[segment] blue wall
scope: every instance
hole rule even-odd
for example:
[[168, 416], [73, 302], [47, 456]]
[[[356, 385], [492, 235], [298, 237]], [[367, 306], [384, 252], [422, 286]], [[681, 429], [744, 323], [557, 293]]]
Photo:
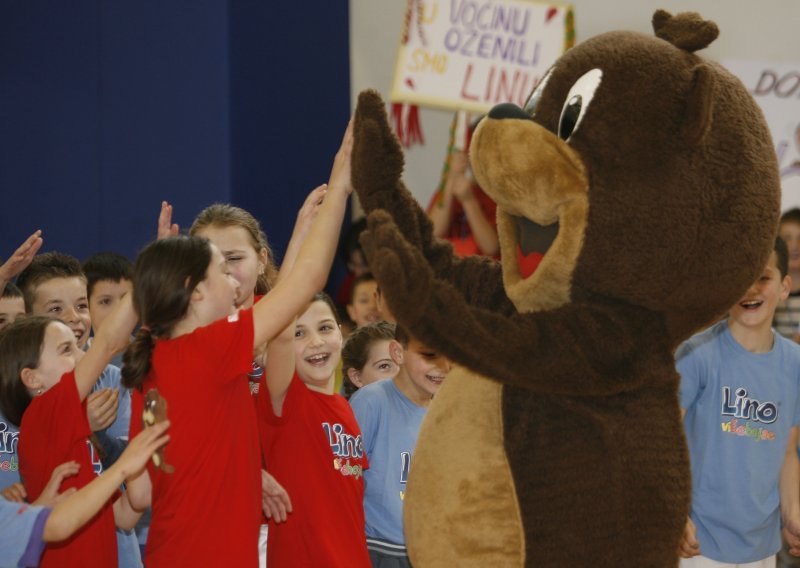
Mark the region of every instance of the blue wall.
[[0, 4], [0, 254], [6, 258], [20, 241], [38, 227], [44, 230], [46, 250], [59, 250], [82, 258], [101, 250], [114, 250], [132, 257], [153, 235], [161, 200], [174, 203], [177, 222], [186, 228], [198, 211], [214, 201], [228, 201], [252, 211], [262, 223], [279, 257], [286, 245], [297, 209], [310, 189], [327, 180], [328, 171], [349, 114], [348, 1], [317, 2], [305, 9], [294, 3], [247, 0], [173, 0], [125, 2], [76, 0], [58, 2], [6, 0]]

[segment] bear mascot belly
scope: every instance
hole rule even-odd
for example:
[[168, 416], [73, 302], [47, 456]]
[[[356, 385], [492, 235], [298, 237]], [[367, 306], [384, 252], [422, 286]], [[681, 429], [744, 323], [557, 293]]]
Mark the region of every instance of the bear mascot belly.
[[671, 15], [659, 10], [652, 19], [656, 37], [616, 31], [590, 39], [565, 53], [539, 83], [524, 108], [504, 103], [493, 108], [477, 127], [470, 149], [471, 166], [481, 187], [496, 203], [502, 262], [477, 257], [455, 258], [450, 245], [433, 237], [430, 222], [401, 181], [404, 156], [389, 127], [383, 102], [374, 91], [360, 94], [354, 122], [353, 183], [369, 219], [362, 242], [382, 292], [398, 323], [420, 340], [457, 363], [431, 405], [414, 452], [405, 502], [405, 532], [413, 566], [676, 566], [678, 544], [689, 512], [690, 470], [678, 399], [679, 378], [674, 365], [674, 349], [694, 332], [720, 318], [758, 276], [769, 255], [777, 229], [780, 187], [775, 153], [764, 119], [745, 87], [725, 69], [694, 54], [716, 38], [718, 27], [694, 14]]

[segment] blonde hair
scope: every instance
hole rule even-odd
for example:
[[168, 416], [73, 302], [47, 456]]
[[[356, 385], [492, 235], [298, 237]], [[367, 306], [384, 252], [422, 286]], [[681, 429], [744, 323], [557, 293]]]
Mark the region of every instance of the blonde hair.
[[197, 215], [188, 233], [193, 236], [202, 229], [213, 226], [220, 227], [242, 227], [250, 237], [252, 246], [258, 255], [263, 248], [268, 252], [263, 274], [259, 274], [255, 290], [256, 294], [266, 294], [273, 286], [277, 277], [277, 272], [272, 251], [269, 246], [266, 236], [259, 223], [252, 214], [241, 208], [226, 203], [216, 203], [206, 208]]

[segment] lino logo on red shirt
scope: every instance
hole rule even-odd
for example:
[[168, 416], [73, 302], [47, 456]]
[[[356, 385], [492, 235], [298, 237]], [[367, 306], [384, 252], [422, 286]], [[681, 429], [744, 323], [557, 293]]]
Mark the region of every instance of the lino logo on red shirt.
[[359, 464], [352, 464], [348, 458], [359, 459], [364, 458], [364, 451], [362, 437], [360, 434], [356, 436], [346, 433], [343, 425], [338, 423], [332, 424], [326, 422], [321, 424], [326, 435], [334, 457], [333, 464], [335, 469], [340, 472], [343, 476], [352, 476], [356, 479], [362, 478], [363, 472], [363, 466]]

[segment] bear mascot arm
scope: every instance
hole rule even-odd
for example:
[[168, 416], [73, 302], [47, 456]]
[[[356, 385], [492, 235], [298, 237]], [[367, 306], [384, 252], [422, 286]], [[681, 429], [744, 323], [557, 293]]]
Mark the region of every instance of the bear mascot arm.
[[403, 166], [403, 156], [399, 142], [389, 127], [384, 104], [379, 94], [374, 91], [366, 91], [360, 94], [354, 120], [354, 128], [359, 134], [354, 143], [353, 154], [353, 186], [365, 188], [358, 194], [362, 206], [366, 212], [379, 210], [391, 211], [394, 220], [407, 242], [420, 250], [438, 278], [452, 282], [464, 295], [467, 300], [475, 305], [506, 313], [515, 311], [504, 290], [500, 266], [489, 259], [477, 256], [460, 259], [453, 256], [451, 244], [433, 237], [431, 223], [426, 214], [408, 191], [400, 178]]

